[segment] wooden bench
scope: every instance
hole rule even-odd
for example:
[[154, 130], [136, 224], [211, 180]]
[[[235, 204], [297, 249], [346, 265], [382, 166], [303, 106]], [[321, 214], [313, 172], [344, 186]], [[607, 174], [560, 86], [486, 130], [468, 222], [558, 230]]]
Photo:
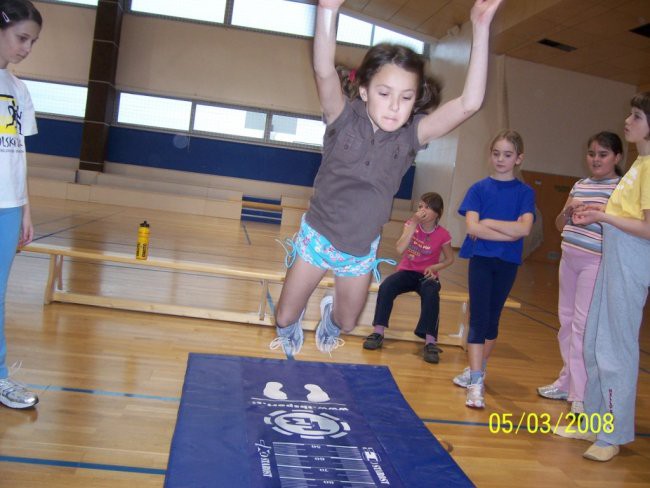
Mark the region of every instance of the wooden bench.
[[[138, 260], [132, 255], [118, 252], [84, 249], [41, 243], [33, 243], [21, 249], [27, 252], [45, 254], [50, 256], [48, 277], [45, 288], [44, 303], [49, 304], [53, 302], [70, 303], [136, 311], [270, 326], [274, 325], [273, 314], [269, 312], [270, 297], [269, 284], [283, 284], [285, 276], [285, 271], [251, 271], [221, 265], [152, 257], [146, 260]], [[188, 272], [195, 272], [219, 277], [259, 283], [259, 302], [257, 311], [247, 312], [162, 303], [128, 298], [102, 296], [63, 290], [63, 268], [64, 258], [85, 261], [119, 263], [139, 268], [152, 268]], [[439, 339], [440, 343], [465, 347], [467, 334], [468, 296], [465, 292], [443, 291], [440, 296], [441, 302], [451, 302], [460, 306], [456, 320], [458, 324], [456, 333], [441, 335]], [[395, 330], [391, 327], [388, 337], [410, 340], [415, 340], [411, 332]], [[333, 278], [327, 277], [320, 282], [320, 288], [331, 288], [334, 284]], [[304, 320], [305, 330], [314, 330], [318, 322], [314, 320]], [[505, 307], [520, 308], [521, 304], [509, 298]], [[354, 335], [364, 336], [368, 331], [360, 327], [354, 330]], [[379, 286], [374, 282], [370, 288], [370, 293], [376, 294]]]

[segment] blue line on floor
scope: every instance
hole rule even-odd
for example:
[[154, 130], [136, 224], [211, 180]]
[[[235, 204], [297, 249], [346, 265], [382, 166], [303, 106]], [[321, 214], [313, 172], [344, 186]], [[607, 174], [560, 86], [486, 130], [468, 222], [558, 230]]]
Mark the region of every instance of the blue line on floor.
[[[452, 425], [486, 427], [490, 427], [490, 423], [480, 422], [458, 421], [451, 420], [435, 419], [421, 419], [423, 423], [442, 424]], [[635, 437], [650, 438], [650, 433], [635, 433]], [[517, 429], [525, 432], [528, 430], [526, 426], [523, 425]], [[537, 427], [533, 433], [540, 433], [549, 434], [546, 432], [542, 432]], [[502, 425], [499, 430], [502, 432]], [[512, 434], [515, 434], [514, 429]], [[554, 425], [550, 426], [554, 428]], [[517, 426], [513, 426], [513, 428]]]
[[154, 395], [150, 395], [122, 392], [115, 392], [102, 390], [90, 389], [75, 388], [50, 385], [44, 386], [46, 385], [26, 384], [31, 388], [48, 391], [56, 391], [91, 394], [94, 395], [131, 398], [162, 401], [169, 402], [173, 402], [177, 403], [180, 402], [180, 397], [169, 397]]
[[162, 469], [148, 468], [128, 466], [80, 462], [33, 458], [10, 456], [0, 456], [0, 462], [18, 463], [62, 467], [89, 469], [109, 471], [129, 472], [133, 473], [159, 475], [165, 475], [167, 471]]
[[448, 424], [453, 425], [474, 426], [489, 427], [489, 424], [484, 422], [457, 421], [452, 420], [434, 419], [420, 419], [425, 423], [429, 423]]
[[[28, 387], [40, 390], [44, 390], [68, 392], [118, 397], [132, 398], [150, 400], [154, 400], [177, 403], [181, 401], [180, 397], [169, 397], [153, 395], [149, 395], [121, 392], [114, 392], [102, 390], [74, 388], [49, 385], [49, 386], [31, 384], [27, 384]], [[489, 427], [489, 424], [485, 422], [478, 422], [462, 421], [439, 419], [431, 419], [421, 418], [422, 422], [427, 423], [449, 424], [453, 425], [472, 426]], [[650, 438], [650, 433], [636, 433], [635, 435], [638, 437]], [[287, 360], [294, 360], [294, 358], [288, 357]]]

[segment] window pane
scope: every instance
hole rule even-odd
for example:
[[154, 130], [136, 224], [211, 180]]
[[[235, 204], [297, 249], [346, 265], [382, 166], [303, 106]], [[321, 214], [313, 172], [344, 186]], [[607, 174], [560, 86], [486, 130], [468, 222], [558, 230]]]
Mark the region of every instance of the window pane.
[[232, 19], [232, 24], [235, 25], [263, 30], [267, 30], [303, 36], [312, 36], [316, 10], [315, 6], [284, 0], [235, 0]]
[[373, 25], [370, 23], [341, 14], [340, 13], [339, 18], [337, 37], [337, 41], [368, 46], [371, 46], [372, 30]]
[[120, 95], [118, 114], [118, 123], [134, 124], [141, 125], [186, 131], [189, 130], [192, 103], [187, 101], [124, 93]]
[[374, 45], [384, 42], [403, 45], [408, 47], [420, 54], [422, 54], [424, 49], [424, 42], [418, 40], [378, 26], [376, 26], [373, 42]]
[[272, 120], [272, 127], [270, 136], [270, 140], [294, 143], [314, 145], [322, 145], [323, 138], [325, 130], [325, 124], [319, 120], [298, 118], [294, 117], [278, 115], [273, 115]]
[[84, 117], [86, 108], [87, 88], [78, 86], [60, 84], [28, 80], [23, 80], [27, 86], [34, 104], [35, 112], [77, 117]]
[[193, 130], [208, 132], [263, 139], [266, 122], [266, 114], [264, 113], [213, 106], [197, 105], [196, 108]]
[[223, 23], [224, 19], [226, 0], [184, 0], [180, 1], [176, 0], [132, 0], [131, 5], [131, 10], [135, 11], [175, 17], [197, 20], [208, 22]]
[[98, 0], [54, 0], [61, 3], [79, 4], [84, 5], [97, 6], [98, 4]]

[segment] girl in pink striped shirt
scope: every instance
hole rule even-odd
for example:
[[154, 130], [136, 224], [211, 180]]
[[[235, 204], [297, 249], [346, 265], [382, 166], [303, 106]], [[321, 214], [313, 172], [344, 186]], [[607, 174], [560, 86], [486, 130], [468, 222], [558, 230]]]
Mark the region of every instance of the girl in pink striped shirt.
[[606, 205], [607, 201], [619, 182], [621, 172], [618, 166], [623, 156], [623, 146], [619, 136], [610, 132], [600, 132], [589, 139], [586, 160], [591, 176], [577, 181], [573, 187], [562, 211], [556, 218], [556, 226], [562, 233], [562, 256], [559, 268], [559, 291], [558, 314], [561, 327], [558, 333], [559, 347], [563, 362], [563, 367], [557, 379], [552, 383], [537, 389], [540, 396], [551, 399], [566, 400], [571, 403], [571, 413], [578, 414], [584, 412], [583, 402], [587, 377], [583, 354], [583, 342], [587, 318], [602, 254], [602, 226], [597, 222], [586, 225], [580, 225], [573, 222], [572, 218], [573, 212], [588, 204]]

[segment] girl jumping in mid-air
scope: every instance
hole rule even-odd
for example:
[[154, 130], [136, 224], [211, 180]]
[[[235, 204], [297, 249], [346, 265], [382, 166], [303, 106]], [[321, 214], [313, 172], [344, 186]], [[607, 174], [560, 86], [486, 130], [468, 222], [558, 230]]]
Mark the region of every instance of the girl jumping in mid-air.
[[459, 208], [459, 213], [465, 216], [468, 234], [458, 255], [463, 258], [469, 258], [468, 283], [470, 302], [470, 317], [467, 352], [470, 366], [452, 380], [455, 384], [467, 388], [466, 406], [474, 408], [484, 408], [484, 377], [488, 359], [496, 343], [500, 315], [514, 282], [518, 268], [522, 261], [523, 238], [530, 233], [534, 219], [535, 206], [533, 189], [515, 177], [515, 171], [523, 162], [523, 140], [517, 132], [505, 129], [495, 137], [490, 146], [492, 175], [471, 186]]
[[32, 239], [34, 234], [27, 191], [26, 160], [24, 136], [37, 133], [34, 108], [27, 87], [6, 68], [11, 63], [17, 64], [28, 56], [40, 33], [42, 22], [41, 15], [31, 2], [24, 0], [0, 0], [0, 115], [0, 131], [4, 142], [0, 147], [0, 402], [11, 408], [26, 408], [34, 406], [38, 401], [37, 395], [10, 378], [6, 362], [6, 340], [4, 330], [6, 289], [11, 268], [17, 247], [28, 244]]
[[455, 261], [451, 244], [451, 236], [447, 230], [439, 224], [444, 208], [442, 197], [438, 193], [430, 192], [421, 196], [417, 211], [405, 224], [402, 234], [396, 244], [397, 252], [403, 256], [395, 272], [383, 281], [378, 290], [373, 325], [373, 332], [366, 339], [363, 345], [364, 349], [375, 350], [382, 347], [384, 339], [384, 332], [388, 325], [395, 298], [401, 294], [414, 291], [422, 298], [420, 316], [414, 334], [425, 340], [423, 359], [430, 363], [438, 363], [441, 350], [437, 345], [440, 303], [440, 290], [439, 271], [448, 267]]
[[344, 95], [334, 61], [336, 42], [336, 13], [345, 0], [319, 0], [316, 16], [313, 64], [317, 89], [326, 124], [322, 162], [314, 183], [314, 193], [294, 243], [295, 260], [291, 261], [276, 310], [277, 337], [271, 344], [272, 348], [282, 348], [289, 357], [297, 354], [303, 343], [301, 318], [309, 298], [327, 270], [331, 268], [335, 276], [334, 297], [326, 296], [321, 303], [321, 320], [316, 331], [316, 345], [320, 351], [330, 352], [341, 344], [340, 333], [353, 331], [366, 300], [372, 273], [378, 265], [376, 255], [381, 228], [389, 220], [393, 198], [405, 173], [413, 163], [416, 153], [432, 140], [449, 132], [479, 110], [484, 98], [487, 72], [489, 27], [501, 0], [477, 0], [471, 11], [473, 30], [472, 54], [462, 95], [429, 112], [438, 100], [430, 82], [424, 77], [424, 59], [406, 47], [382, 44], [370, 48], [353, 79], [360, 97], [350, 100]]

